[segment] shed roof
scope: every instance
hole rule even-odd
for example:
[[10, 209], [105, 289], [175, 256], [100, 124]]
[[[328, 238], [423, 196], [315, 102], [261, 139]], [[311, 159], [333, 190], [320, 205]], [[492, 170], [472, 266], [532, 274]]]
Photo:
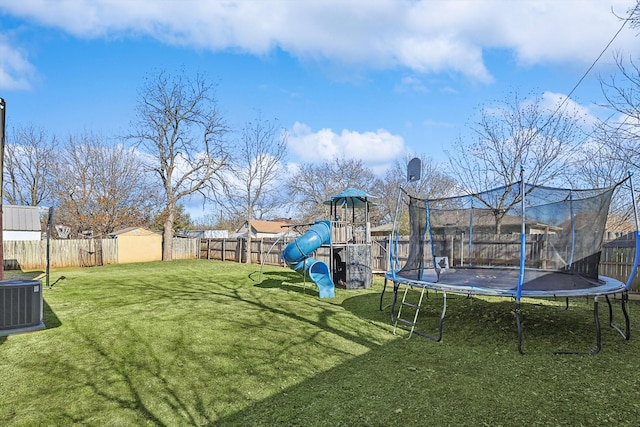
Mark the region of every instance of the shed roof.
[[122, 229], [109, 233], [109, 237], [116, 237], [121, 235], [138, 236], [145, 236], [159, 234], [155, 232], [144, 227], [128, 227], [123, 229]]
[[14, 231], [41, 231], [41, 227], [39, 209], [37, 206], [27, 206], [3, 205], [2, 210], [3, 214], [2, 219], [3, 223], [2, 226], [3, 230]]

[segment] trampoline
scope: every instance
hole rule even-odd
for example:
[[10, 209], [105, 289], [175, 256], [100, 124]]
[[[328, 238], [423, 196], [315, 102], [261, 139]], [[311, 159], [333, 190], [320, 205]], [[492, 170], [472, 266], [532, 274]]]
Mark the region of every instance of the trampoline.
[[[517, 349], [522, 353], [521, 303], [523, 298], [566, 298], [575, 297], [593, 297], [596, 335], [596, 347], [590, 352], [595, 354], [601, 350], [601, 330], [598, 309], [600, 297], [604, 297], [608, 305], [610, 326], [626, 340], [630, 337], [629, 317], [627, 313], [628, 293], [640, 259], [638, 232], [638, 218], [632, 183], [630, 177], [610, 187], [594, 189], [568, 189], [526, 184], [523, 180], [479, 193], [439, 199], [422, 199], [413, 197], [401, 188], [398, 200], [403, 209], [398, 209], [389, 248], [390, 269], [385, 273], [385, 285], [381, 298], [381, 304], [388, 282], [393, 282], [393, 300], [391, 304], [391, 319], [395, 331], [399, 326], [408, 328], [411, 332], [438, 341], [442, 339], [447, 293], [475, 296], [494, 296], [512, 298], [515, 302], [515, 320], [518, 338]], [[610, 204], [615, 191], [624, 189], [630, 191], [635, 219], [635, 254], [631, 274], [623, 280], [599, 275], [600, 256]], [[418, 329], [416, 325], [423, 298], [430, 289], [443, 295], [437, 334], [430, 335]], [[409, 228], [408, 251], [398, 243], [404, 207], [408, 208]], [[618, 327], [614, 320], [610, 296], [620, 294], [621, 311], [624, 318], [624, 327]], [[407, 291], [412, 288], [422, 291], [418, 303], [406, 301]], [[405, 290], [401, 300], [399, 293], [402, 284]], [[405, 316], [410, 309], [414, 315]]]

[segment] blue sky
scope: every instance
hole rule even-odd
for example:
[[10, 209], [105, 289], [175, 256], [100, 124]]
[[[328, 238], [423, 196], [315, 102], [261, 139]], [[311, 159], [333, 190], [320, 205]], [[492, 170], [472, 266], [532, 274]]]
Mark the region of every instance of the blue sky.
[[[380, 174], [399, 156], [425, 153], [445, 163], [444, 150], [465, 133], [479, 106], [504, 98], [509, 91], [544, 93], [550, 102], [567, 95], [622, 25], [611, 11], [623, 16], [636, 0], [495, 1], [483, 0], [424, 1], [414, 0], [258, 0], [254, 1], [126, 0], [24, 0], [0, 2], [0, 94], [7, 102], [7, 126], [35, 124], [60, 137], [89, 130], [105, 135], [124, 135], [134, 114], [138, 91], [146, 74], [163, 71], [205, 72], [218, 86], [218, 105], [231, 126], [238, 129], [259, 110], [265, 118], [276, 118], [290, 133], [288, 163], [319, 162], [338, 156], [359, 158]], [[613, 52], [637, 58], [640, 53], [640, 38], [635, 30], [626, 27], [572, 96], [573, 106], [592, 118], [606, 113], [596, 105], [603, 101], [597, 77], [614, 73]]]

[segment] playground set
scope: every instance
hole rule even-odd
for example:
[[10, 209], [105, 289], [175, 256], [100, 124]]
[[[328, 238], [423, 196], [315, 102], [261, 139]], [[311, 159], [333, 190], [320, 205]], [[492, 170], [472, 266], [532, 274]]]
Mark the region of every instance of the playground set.
[[[370, 288], [372, 281], [372, 267], [370, 222], [369, 217], [371, 196], [359, 189], [348, 188], [324, 203], [330, 206], [330, 216], [333, 220], [318, 221], [312, 225], [300, 236], [295, 239], [284, 248], [282, 257], [287, 266], [311, 279], [317, 286], [320, 298], [334, 298], [336, 284], [347, 289], [359, 289]], [[314, 254], [321, 247], [329, 248], [329, 263], [314, 258]]]

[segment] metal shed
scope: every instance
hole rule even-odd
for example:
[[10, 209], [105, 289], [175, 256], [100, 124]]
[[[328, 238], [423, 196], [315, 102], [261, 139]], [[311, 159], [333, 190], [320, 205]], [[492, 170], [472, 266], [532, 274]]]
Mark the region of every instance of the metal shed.
[[3, 214], [2, 218], [3, 224], [3, 240], [41, 240], [42, 234], [40, 219], [40, 209], [36, 206], [28, 206], [2, 205]]

